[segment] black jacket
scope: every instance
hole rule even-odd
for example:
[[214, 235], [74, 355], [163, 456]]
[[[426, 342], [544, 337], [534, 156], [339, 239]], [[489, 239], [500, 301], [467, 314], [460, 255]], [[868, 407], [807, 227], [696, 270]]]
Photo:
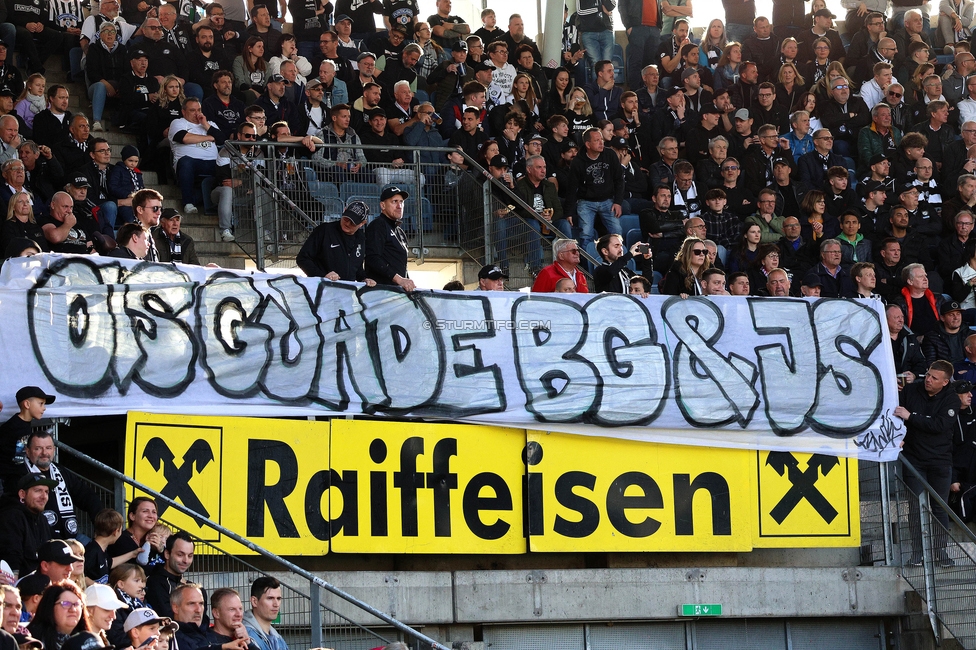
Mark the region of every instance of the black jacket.
[[64, 113], [64, 120], [59, 120], [48, 108], [35, 115], [33, 126], [34, 135], [33, 139], [39, 145], [49, 146], [53, 151], [57, 151], [58, 147], [69, 139], [68, 130], [73, 116], [69, 110]]
[[971, 332], [966, 328], [962, 328], [954, 334], [950, 334], [945, 331], [944, 323], [939, 323], [936, 328], [932, 330], [925, 335], [921, 346], [927, 366], [937, 360], [945, 360], [954, 364], [965, 359], [965, 340]]
[[[179, 621], [179, 628], [175, 635], [178, 650], [220, 650], [222, 644], [211, 640], [207, 632], [208, 625], [199, 625], [187, 622]], [[156, 609], [157, 614], [162, 616], [158, 609]]]
[[25, 505], [18, 500], [8, 502], [0, 514], [0, 559], [6, 560], [12, 570], [23, 576], [38, 568], [37, 552], [41, 544], [53, 538], [51, 528], [42, 514], [29, 511]]
[[381, 215], [366, 226], [366, 257], [365, 262], [366, 276], [379, 284], [390, 285], [394, 284], [393, 279], [397, 274], [406, 279], [408, 254], [405, 235], [398, 224], [385, 216]]
[[895, 340], [891, 340], [892, 350], [894, 358], [896, 374], [900, 374], [907, 371], [912, 373], [920, 379], [926, 372], [927, 364], [916, 336], [903, 329]]
[[923, 381], [907, 385], [900, 393], [900, 405], [906, 408], [911, 414], [906, 421], [907, 428], [903, 453], [916, 468], [950, 466], [952, 462], [953, 435], [955, 428], [955, 417], [961, 408], [958, 396], [947, 386], [934, 396], [930, 396], [926, 393]]
[[[634, 274], [625, 266], [633, 257], [628, 250], [617, 260], [613, 264], [606, 262], [595, 268], [593, 275], [596, 292], [607, 292], [625, 294], [629, 294], [629, 280]], [[628, 279], [624, 285], [622, 275]]]
[[364, 269], [366, 236], [362, 228], [353, 235], [348, 235], [343, 232], [339, 220], [321, 224], [315, 228], [303, 245], [296, 259], [298, 266], [310, 277], [324, 277], [330, 272], [338, 273], [340, 280], [363, 282], [367, 277]]
[[[165, 564], [158, 564], [149, 574], [146, 581], [145, 591], [146, 595], [145, 602], [160, 616], [172, 618], [173, 612], [170, 602], [170, 596], [174, 588], [181, 583], [182, 576], [176, 576], [168, 572], [165, 568]], [[180, 622], [180, 632], [184, 630], [184, 624]], [[181, 643], [180, 650], [187, 650]], [[204, 600], [206, 603], [206, 597], [204, 593]]]
[[[865, 102], [859, 97], [851, 95], [847, 103], [847, 111], [831, 97], [818, 103], [817, 110], [824, 128], [829, 128], [835, 139], [842, 139], [856, 144], [858, 131], [871, 123], [870, 109], [866, 106]], [[854, 113], [854, 117], [850, 117], [849, 113]]]

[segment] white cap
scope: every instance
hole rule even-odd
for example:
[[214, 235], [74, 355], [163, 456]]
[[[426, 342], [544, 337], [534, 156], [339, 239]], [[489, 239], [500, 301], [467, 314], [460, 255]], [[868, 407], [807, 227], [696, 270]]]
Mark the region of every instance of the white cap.
[[125, 603], [119, 600], [112, 588], [104, 584], [97, 583], [88, 587], [85, 591], [85, 600], [88, 607], [98, 607], [108, 610], [115, 610], [126, 607]]

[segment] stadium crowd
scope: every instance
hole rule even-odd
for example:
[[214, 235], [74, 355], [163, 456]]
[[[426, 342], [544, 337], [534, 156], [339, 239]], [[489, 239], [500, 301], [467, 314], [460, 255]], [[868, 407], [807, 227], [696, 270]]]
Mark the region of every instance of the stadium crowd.
[[[128, 505], [127, 516], [106, 507], [76, 475], [62, 472], [53, 462], [54, 442], [46, 428], [31, 429], [31, 423], [43, 417], [47, 405], [56, 399], [35, 387], [24, 387], [16, 395], [20, 410], [0, 426], [0, 474], [4, 491], [0, 503], [0, 596], [4, 600], [0, 624], [0, 646], [7, 650], [89, 650], [100, 648], [160, 650], [288, 650], [287, 643], [273, 626], [281, 613], [283, 587], [274, 577], [260, 576], [251, 585], [248, 612], [238, 591], [227, 587], [216, 589], [209, 597], [203, 587], [188, 578], [194, 561], [194, 540], [185, 532], [172, 530], [158, 519], [156, 501], [138, 496]], [[91, 518], [94, 539], [81, 535], [77, 519], [83, 511]], [[395, 644], [383, 650], [404, 650]]]

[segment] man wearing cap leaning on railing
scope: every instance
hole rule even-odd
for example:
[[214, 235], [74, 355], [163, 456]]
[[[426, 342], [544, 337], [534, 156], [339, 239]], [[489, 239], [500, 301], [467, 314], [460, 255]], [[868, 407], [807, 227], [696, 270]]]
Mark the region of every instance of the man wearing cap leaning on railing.
[[365, 282], [367, 286], [375, 286], [376, 282], [367, 276], [364, 267], [366, 239], [363, 225], [367, 222], [369, 207], [364, 201], [354, 201], [347, 206], [339, 220], [320, 224], [312, 232], [304, 243], [296, 259], [298, 266], [310, 277], [322, 277], [334, 281]]
[[[894, 410], [893, 415], [903, 420], [906, 427], [902, 455], [944, 501], [948, 500], [951, 480], [953, 437], [956, 416], [960, 409], [960, 401], [954, 390], [947, 388], [954, 373], [952, 363], [937, 359], [929, 368], [922, 382], [915, 382], [904, 387], [899, 394], [900, 405]], [[915, 566], [922, 565], [923, 555], [918, 500], [909, 498], [912, 545], [912, 554], [908, 564]], [[945, 533], [936, 527], [933, 543], [936, 561], [945, 566], [952, 566], [955, 562], [947, 555]], [[925, 484], [906, 468], [904, 472], [905, 485], [916, 495], [921, 494]], [[948, 516], [939, 505], [931, 503], [931, 511], [944, 529], [948, 529]]]
[[177, 586], [171, 594], [171, 603], [175, 621], [180, 625], [175, 636], [176, 650], [248, 650], [248, 642], [244, 639], [237, 638], [221, 643], [214, 643], [207, 636], [207, 624], [204, 619], [205, 600], [200, 586], [192, 583], [186, 583]]
[[365, 268], [367, 277], [382, 285], [395, 285], [412, 292], [416, 287], [415, 283], [407, 277], [408, 244], [405, 234], [400, 225], [403, 217], [403, 203], [409, 197], [408, 193], [395, 186], [390, 186], [382, 190], [380, 197], [381, 215], [370, 223], [366, 228], [366, 251]]

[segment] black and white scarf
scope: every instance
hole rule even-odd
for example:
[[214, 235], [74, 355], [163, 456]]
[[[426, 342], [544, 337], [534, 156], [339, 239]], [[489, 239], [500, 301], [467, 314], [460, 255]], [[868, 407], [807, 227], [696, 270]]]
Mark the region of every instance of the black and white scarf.
[[[67, 488], [64, 478], [55, 464], [51, 463], [48, 469], [48, 474], [51, 480], [56, 481], [58, 484], [54, 491], [57, 512], [46, 508], [42, 514], [52, 529], [74, 536], [79, 531], [72, 498]], [[30, 473], [43, 475], [45, 472], [25, 458], [23, 462]], [[57, 525], [60, 519], [62, 526]]]

